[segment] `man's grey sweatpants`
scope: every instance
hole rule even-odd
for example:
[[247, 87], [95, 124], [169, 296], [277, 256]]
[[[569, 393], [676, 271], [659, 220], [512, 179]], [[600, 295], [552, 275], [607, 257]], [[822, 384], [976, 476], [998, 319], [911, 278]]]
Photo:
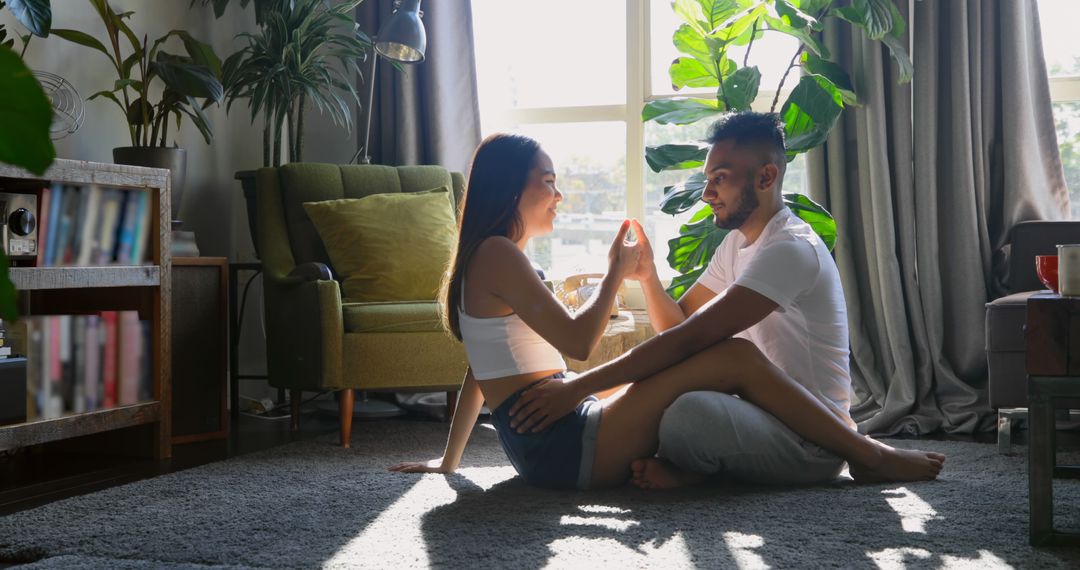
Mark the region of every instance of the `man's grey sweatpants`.
[[706, 474], [720, 474], [756, 483], [789, 484], [809, 484], [831, 481], [839, 475], [845, 465], [843, 460], [798, 436], [780, 421], [760, 408], [737, 397], [717, 392], [699, 391], [682, 395], [666, 409], [660, 424], [658, 456], [665, 458], [680, 468]]

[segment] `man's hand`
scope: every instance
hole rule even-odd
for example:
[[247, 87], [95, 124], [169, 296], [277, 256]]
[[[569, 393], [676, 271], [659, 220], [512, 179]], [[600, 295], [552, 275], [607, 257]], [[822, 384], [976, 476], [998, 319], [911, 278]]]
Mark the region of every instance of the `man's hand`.
[[518, 433], [524, 433], [528, 431], [537, 432], [544, 430], [556, 421], [574, 410], [585, 396], [578, 394], [573, 380], [551, 380], [537, 385], [525, 391], [510, 409], [511, 425]]
[[636, 266], [626, 275], [626, 279], [644, 281], [656, 276], [656, 272], [652, 247], [650, 242], [638, 220], [636, 218], [630, 223], [636, 237], [637, 246], [640, 253]]
[[396, 464], [390, 467], [389, 471], [405, 473], [452, 473], [454, 469], [448, 469], [443, 466], [444, 462], [443, 458], [439, 458], [424, 462], [404, 462]]

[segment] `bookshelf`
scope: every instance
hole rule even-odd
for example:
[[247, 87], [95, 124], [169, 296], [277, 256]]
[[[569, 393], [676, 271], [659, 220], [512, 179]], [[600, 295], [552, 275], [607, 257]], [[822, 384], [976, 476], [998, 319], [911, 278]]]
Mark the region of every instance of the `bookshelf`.
[[0, 163], [0, 192], [34, 192], [54, 184], [84, 187], [94, 186], [147, 193], [146, 253], [140, 264], [38, 267], [34, 262], [21, 261], [8, 272], [19, 294], [21, 316], [68, 315], [85, 315], [118, 310], [137, 311], [140, 320], [148, 322], [149, 375], [150, 399], [133, 403], [0, 426], [0, 451], [57, 442], [141, 426], [150, 430], [150, 437], [110, 438], [104, 439], [115, 451], [162, 459], [171, 457], [171, 307], [170, 210], [169, 171], [160, 169], [57, 159], [47, 172], [40, 176]]

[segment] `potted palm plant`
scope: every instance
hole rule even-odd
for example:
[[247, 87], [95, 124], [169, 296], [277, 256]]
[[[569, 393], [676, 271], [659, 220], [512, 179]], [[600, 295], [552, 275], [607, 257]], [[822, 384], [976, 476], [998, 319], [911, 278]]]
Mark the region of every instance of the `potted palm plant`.
[[[718, 114], [749, 109], [757, 96], [762, 72], [752, 63], [751, 48], [764, 34], [785, 34], [800, 41], [776, 90], [769, 112], [776, 112], [784, 124], [789, 161], [824, 142], [844, 108], [858, 103], [850, 76], [834, 61], [819, 37], [827, 18], [841, 19], [862, 30], [870, 39], [882, 42], [897, 62], [901, 82], [910, 81], [913, 68], [903, 43], [907, 23], [891, 0], [852, 0], [848, 2], [829, 0], [701, 0], [673, 2], [672, 7], [682, 21], [671, 38], [681, 55], [671, 63], [669, 72], [674, 88], [716, 88], [715, 98], [681, 97], [648, 102], [642, 112], [642, 120], [665, 124], [686, 125], [713, 118]], [[668, 264], [679, 273], [667, 291], [676, 299], [697, 280], [728, 231], [716, 227], [709, 207], [700, 207], [680, 230], [680, 235], [669, 241]], [[707, 180], [700, 171], [709, 147], [698, 142], [646, 147], [646, 160], [652, 171], [695, 170], [684, 182], [665, 188], [660, 210], [671, 215], [685, 212], [698, 205]], [[836, 225], [830, 213], [804, 195], [785, 192], [784, 199], [793, 212], [811, 225], [831, 250], [836, 238]], [[796, 85], [781, 104], [780, 95], [787, 80]], [[741, 64], [734, 55], [735, 48], [744, 48]]]
[[[287, 161], [303, 161], [305, 113], [311, 105], [330, 116], [334, 124], [352, 128], [351, 106], [360, 104], [358, 93], [349, 73], [360, 74], [359, 64], [369, 55], [371, 40], [359, 29], [351, 14], [361, 0], [347, 0], [335, 3], [320, 0], [239, 0], [242, 7], [254, 3], [258, 32], [240, 34], [246, 45], [225, 60], [222, 71], [228, 110], [239, 100], [247, 100], [252, 123], [261, 118], [263, 129], [263, 166], [278, 166]], [[253, 228], [255, 170], [237, 171], [248, 206], [249, 227]], [[213, 4], [216, 16], [222, 15], [229, 0], [200, 0], [203, 5]]]
[[[116, 13], [106, 0], [89, 0], [104, 24], [108, 41], [108, 47], [90, 34], [71, 29], [54, 29], [51, 33], [64, 39], [100, 52], [108, 58], [117, 75], [111, 88], [92, 94], [88, 100], [103, 98], [117, 104], [128, 127], [131, 145], [113, 149], [114, 162], [122, 164], [167, 168], [171, 171], [172, 216], [174, 229], [180, 225], [177, 216], [182, 200], [186, 167], [186, 150], [175, 146], [175, 132], [170, 140], [170, 123], [174, 122], [178, 131], [185, 116], [190, 119], [208, 144], [212, 141], [212, 132], [204, 110], [207, 106], [222, 101], [225, 91], [220, 80], [222, 64], [210, 46], [196, 39], [184, 30], [173, 30], [150, 43], [146, 35], [139, 37], [125, 22], [134, 12]], [[163, 48], [170, 42], [183, 44], [185, 56], [167, 52]], [[159, 80], [161, 84], [160, 96], [154, 101], [150, 92]], [[126, 55], [121, 49], [121, 36], [131, 49]]]

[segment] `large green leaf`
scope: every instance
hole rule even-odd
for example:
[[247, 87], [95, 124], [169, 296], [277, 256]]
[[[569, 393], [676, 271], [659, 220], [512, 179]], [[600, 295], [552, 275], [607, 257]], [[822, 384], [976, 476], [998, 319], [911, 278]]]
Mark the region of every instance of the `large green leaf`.
[[732, 110], [748, 110], [757, 96], [761, 75], [759, 69], [755, 66], [741, 68], [725, 78], [723, 84], [723, 96]]
[[704, 65], [712, 65], [714, 61], [710, 47], [706, 42], [705, 37], [700, 34], [697, 30], [688, 24], [681, 24], [673, 35], [672, 40], [673, 44], [679, 52], [690, 56], [699, 61]]
[[803, 69], [808, 73], [825, 77], [840, 91], [844, 105], [857, 105], [858, 102], [851, 79], [845, 70], [837, 64], [805, 52], [801, 57]]
[[670, 285], [666, 288], [666, 292], [677, 302], [681, 297], [700, 277], [706, 271], [704, 266], [693, 271], [679, 275], [672, 279]]
[[716, 249], [730, 231], [716, 227], [714, 218], [708, 206], [703, 206], [703, 210], [707, 211], [706, 215], [695, 221], [680, 226], [680, 235], [668, 241], [669, 252], [667, 259], [669, 266], [684, 274], [708, 263]]
[[905, 46], [900, 40], [893, 36], [889, 35], [884, 37], [882, 41], [888, 48], [898, 67], [898, 79], [901, 84], [906, 84], [912, 80], [914, 71], [913, 64], [906, 50]]
[[837, 88], [824, 77], [812, 75], [801, 77], [799, 83], [789, 96], [780, 113], [785, 125], [786, 146], [789, 159], [824, 142], [843, 109], [842, 96]]
[[168, 87], [183, 95], [209, 99], [214, 102], [220, 102], [224, 95], [223, 86], [210, 70], [205, 67], [192, 63], [184, 58], [163, 52], [159, 52], [153, 65], [157, 73]]
[[710, 64], [704, 64], [697, 59], [686, 57], [681, 57], [674, 60], [669, 68], [669, 73], [674, 91], [687, 87], [717, 87], [719, 83], [715, 67]]
[[774, 5], [776, 13], [784, 22], [794, 28], [799, 29], [808, 27], [814, 30], [820, 30], [820, 22], [815, 16], [802, 10], [798, 1], [793, 2], [789, 0], [776, 0]]
[[822, 240], [828, 249], [832, 251], [835, 245], [837, 234], [836, 221], [826, 209], [812, 200], [807, 196], [797, 193], [783, 193], [784, 202], [794, 214], [809, 224]]
[[700, 168], [703, 164], [709, 149], [709, 145], [697, 144], [666, 144], [657, 146], [646, 146], [645, 152], [648, 165], [656, 173], [667, 170], [682, 170], [694, 168]]
[[684, 182], [665, 188], [664, 196], [660, 204], [662, 212], [672, 215], [684, 212], [699, 203], [706, 184], [706, 177], [704, 173], [699, 171], [694, 173]]
[[703, 23], [707, 29], [715, 29], [735, 14], [743, 7], [738, 0], [697, 0], [701, 7], [701, 12], [704, 18]]
[[48, 98], [30, 71], [14, 51], [5, 47], [0, 48], [0, 101], [0, 161], [22, 167], [36, 174], [43, 174], [55, 157], [55, 150], [49, 136], [53, 115], [52, 107]]
[[63, 29], [53, 29], [51, 33], [64, 39], [99, 51], [111, 59], [110, 53], [100, 41], [86, 33], [75, 30]]
[[720, 114], [726, 111], [720, 102], [715, 100], [675, 98], [652, 101], [645, 104], [642, 113], [642, 121], [652, 120], [660, 124], [688, 124]]
[[869, 38], [875, 40], [881, 40], [887, 35], [891, 33], [894, 27], [894, 14], [900, 15], [891, 5], [893, 0], [852, 0], [851, 4], [835, 10], [836, 14], [860, 28], [864, 29]]
[[768, 6], [763, 2], [757, 2], [749, 7], [732, 15], [725, 21], [711, 31], [710, 36], [725, 43], [734, 41], [745, 34], [753, 28], [760, 18], [768, 14]]
[[827, 48], [818, 38], [814, 29], [810, 27], [795, 27], [785, 22], [783, 19], [767, 15], [762, 18], [768, 25], [769, 29], [792, 36], [799, 40], [803, 49], [808, 51], [820, 57], [826, 58], [830, 57], [830, 53]]
[[40, 37], [47, 37], [50, 33], [52, 14], [49, 0], [6, 0], [7, 6], [18, 21], [33, 34]]
[[697, 0], [674, 0], [672, 7], [675, 13], [680, 17], [688, 24], [697, 30], [699, 34], [706, 35], [711, 31], [711, 27], [702, 7], [702, 4]]

